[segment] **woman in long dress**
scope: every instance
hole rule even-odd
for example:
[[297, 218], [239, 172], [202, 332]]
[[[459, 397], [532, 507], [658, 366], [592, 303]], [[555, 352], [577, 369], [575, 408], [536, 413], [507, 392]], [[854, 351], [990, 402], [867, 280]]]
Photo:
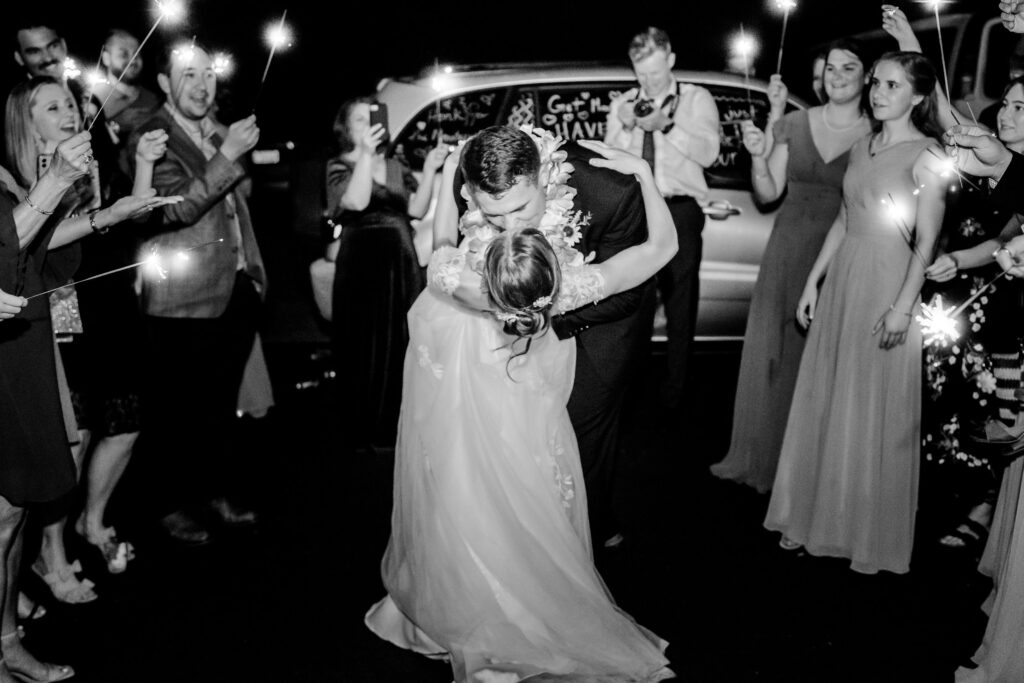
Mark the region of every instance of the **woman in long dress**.
[[[775, 201], [786, 192], [762, 261], [748, 317], [735, 400], [730, 449], [723, 461], [711, 467], [713, 475], [747, 484], [762, 493], [771, 489], [806, 335], [797, 325], [794, 313], [808, 273], [840, 208], [842, 181], [851, 145], [871, 132], [869, 121], [862, 109], [865, 65], [859, 45], [846, 40], [834, 43], [827, 52], [823, 81], [828, 103], [811, 109], [791, 112], [774, 124], [774, 146], [767, 145], [766, 134], [747, 121], [743, 141], [752, 158], [751, 179], [757, 201], [767, 204]], [[785, 107], [786, 91], [780, 80], [769, 85], [769, 98]]]
[[[853, 146], [843, 188], [843, 205], [810, 272], [796, 313], [801, 324], [811, 327], [800, 367], [765, 526], [783, 533], [783, 547], [805, 547], [810, 554], [848, 557], [854, 570], [869, 573], [885, 570], [903, 574], [909, 569], [916, 509], [920, 440], [921, 333], [915, 315], [924, 278], [941, 225], [948, 179], [943, 179], [942, 151], [931, 136], [941, 132], [935, 122], [935, 71], [927, 59], [916, 53], [902, 52], [885, 54], [872, 68], [870, 100], [878, 131]], [[818, 282], [825, 277], [819, 298]]]
[[[639, 284], [653, 275], [677, 250], [672, 218], [643, 159], [596, 143], [586, 145], [607, 157], [590, 163], [638, 176], [648, 216], [649, 240], [598, 265], [585, 265], [582, 255], [558, 239], [573, 220], [571, 211], [548, 229], [498, 233], [485, 226], [466, 235], [459, 249], [443, 247], [434, 253], [428, 273], [428, 287], [409, 312], [410, 342], [406, 356], [402, 410], [396, 456], [392, 534], [381, 571], [389, 595], [370, 609], [366, 622], [381, 638], [423, 654], [450, 659], [456, 681], [518, 681], [543, 674], [578, 681], [657, 681], [672, 676], [663, 653], [666, 644], [617, 608], [593, 564], [585, 494], [577, 444], [566, 406], [573, 382], [576, 344], [558, 339], [548, 328], [552, 309], [569, 310]], [[454, 164], [447, 164], [446, 180], [454, 174]], [[454, 203], [450, 190], [441, 196]]]

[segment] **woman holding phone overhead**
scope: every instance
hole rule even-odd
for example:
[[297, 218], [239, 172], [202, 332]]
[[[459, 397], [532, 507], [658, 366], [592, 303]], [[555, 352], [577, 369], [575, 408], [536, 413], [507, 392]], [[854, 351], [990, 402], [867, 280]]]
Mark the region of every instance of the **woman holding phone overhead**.
[[409, 337], [405, 315], [425, 285], [423, 271], [416, 256], [411, 219], [424, 217], [429, 206], [434, 179], [447, 154], [447, 148], [437, 147], [425, 156], [421, 183], [417, 184], [411, 169], [398, 159], [385, 157], [384, 146], [387, 142], [386, 109], [368, 97], [359, 97], [343, 103], [333, 123], [338, 153], [327, 165], [327, 215], [341, 227], [333, 289], [333, 349], [340, 368], [346, 359], [359, 359], [340, 380], [340, 399], [344, 442], [356, 448], [394, 446], [401, 398], [402, 363]]

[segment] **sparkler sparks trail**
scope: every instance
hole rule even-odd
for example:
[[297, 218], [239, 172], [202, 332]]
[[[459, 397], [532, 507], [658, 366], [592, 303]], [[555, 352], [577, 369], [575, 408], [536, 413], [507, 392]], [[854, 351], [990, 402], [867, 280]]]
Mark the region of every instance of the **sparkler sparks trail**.
[[280, 21], [277, 26], [273, 26], [268, 29], [266, 33], [266, 40], [270, 50], [263, 74], [254, 101], [253, 110], [254, 114], [256, 109], [256, 104], [259, 100], [263, 90], [271, 64], [277, 50], [286, 48], [291, 46], [293, 38], [292, 33], [286, 24], [287, 8], [283, 13]]
[[957, 317], [1002, 278], [1007, 276], [1001, 272], [981, 287], [959, 306], [946, 308], [942, 306], [942, 300], [940, 295], [936, 295], [934, 303], [929, 305], [921, 304], [922, 315], [916, 317], [920, 324], [926, 345], [933, 345], [944, 346], [959, 339], [960, 335]]
[[150, 29], [122, 70], [121, 74], [111, 87], [109, 92], [101, 104], [96, 114], [88, 126], [87, 130], [91, 131], [108, 101], [114, 93], [132, 64], [141, 52], [142, 49], [164, 19], [175, 21], [181, 18], [184, 13], [184, 4], [179, 0], [156, 0], [156, 5], [158, 9], [157, 17]]
[[[154, 250], [145, 258], [137, 262], [70, 283], [26, 297], [27, 300], [46, 295], [65, 287], [78, 285], [90, 281], [135, 268], [144, 267], [151, 277], [162, 280], [167, 278], [169, 274], [163, 256]], [[186, 265], [190, 259], [189, 253], [212, 245], [222, 243], [224, 238], [215, 240], [177, 251], [173, 253], [175, 271]]]
[[219, 52], [213, 55], [212, 64], [214, 72], [219, 78], [226, 78], [230, 76], [234, 67], [233, 60], [229, 54], [223, 52]]
[[755, 117], [755, 111], [752, 99], [749, 80], [751, 60], [757, 52], [758, 44], [754, 37], [747, 35], [742, 23], [738, 36], [733, 39], [731, 47], [734, 54], [738, 57], [742, 59], [743, 65], [745, 88], [749, 111], [752, 122]]
[[926, 269], [929, 265], [917, 247], [916, 242], [915, 231], [907, 224], [903, 209], [896, 201], [891, 193], [887, 193], [888, 200], [883, 198], [881, 202], [888, 212], [890, 217], [896, 224], [902, 236], [913, 253]]
[[954, 119], [958, 118], [953, 111], [952, 98], [944, 48], [940, 15], [940, 6], [947, 4], [952, 0], [916, 0], [916, 1], [930, 6], [934, 13], [936, 28], [936, 32], [944, 81], [947, 104]]
[[788, 20], [790, 12], [795, 8], [797, 4], [795, 0], [776, 0], [775, 5], [783, 11], [783, 16], [782, 31], [777, 59], [777, 67], [775, 73], [781, 74], [781, 69], [783, 57], [783, 52], [787, 30]]

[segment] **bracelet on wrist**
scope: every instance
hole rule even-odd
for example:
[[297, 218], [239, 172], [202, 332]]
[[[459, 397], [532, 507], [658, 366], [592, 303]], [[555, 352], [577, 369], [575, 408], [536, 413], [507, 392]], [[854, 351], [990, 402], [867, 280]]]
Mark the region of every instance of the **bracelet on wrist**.
[[901, 315], [908, 317], [912, 317], [913, 314], [909, 312], [905, 313], [901, 311], [897, 311], [894, 304], [891, 304], [889, 308], [890, 311], [896, 312], [900, 314]]
[[26, 194], [24, 201], [29, 207], [38, 213], [42, 215], [48, 216], [53, 214], [53, 210], [47, 211], [38, 206], [31, 201], [29, 196]]
[[954, 253], [950, 253], [946, 255], [953, 261], [954, 265], [958, 271], [962, 268], [961, 267], [959, 260], [955, 255]]
[[95, 234], [105, 234], [109, 231], [109, 226], [99, 227], [95, 218], [100, 209], [96, 208], [87, 212], [90, 227]]

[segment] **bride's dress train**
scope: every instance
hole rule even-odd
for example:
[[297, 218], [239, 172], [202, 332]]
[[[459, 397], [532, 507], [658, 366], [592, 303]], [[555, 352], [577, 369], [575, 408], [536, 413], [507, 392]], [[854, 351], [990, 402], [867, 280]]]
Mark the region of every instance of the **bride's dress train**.
[[550, 332], [534, 340], [528, 353], [510, 361], [509, 337], [503, 335], [493, 317], [462, 309], [449, 298], [428, 288], [409, 310], [410, 340], [404, 367], [404, 391], [396, 452], [392, 534], [381, 569], [388, 596], [371, 608], [365, 623], [381, 637], [404, 648], [450, 660], [457, 681], [519, 681], [530, 678], [576, 681], [655, 681], [673, 677], [663, 653], [667, 643], [640, 626], [615, 605], [593, 564], [585, 495], [577, 445], [565, 406], [573, 384], [576, 347], [572, 340], [560, 341]]

